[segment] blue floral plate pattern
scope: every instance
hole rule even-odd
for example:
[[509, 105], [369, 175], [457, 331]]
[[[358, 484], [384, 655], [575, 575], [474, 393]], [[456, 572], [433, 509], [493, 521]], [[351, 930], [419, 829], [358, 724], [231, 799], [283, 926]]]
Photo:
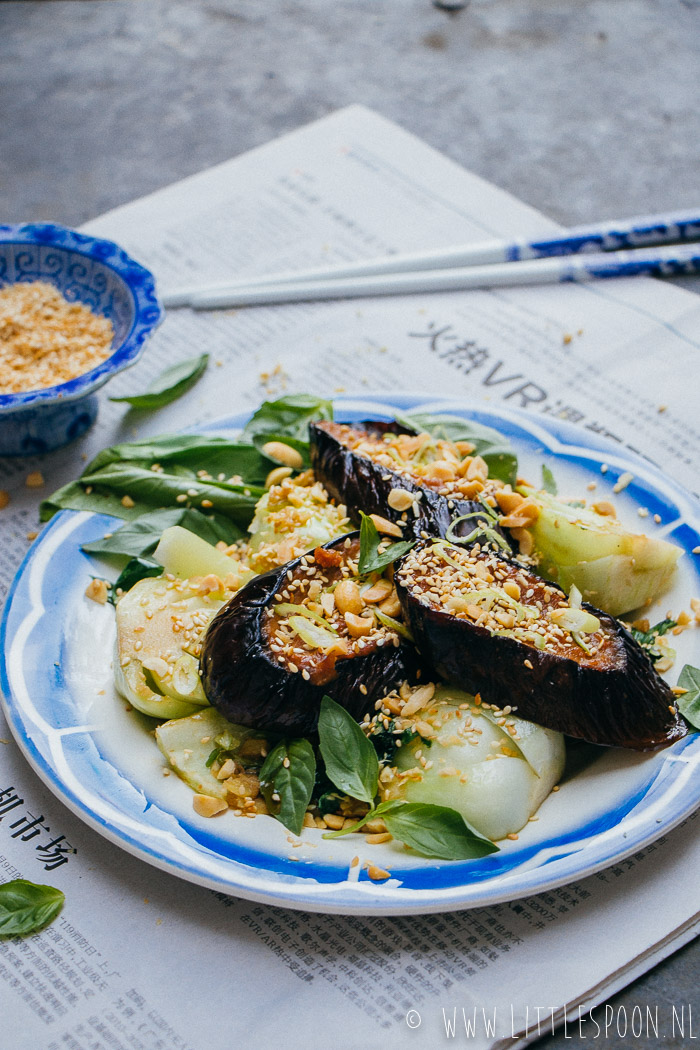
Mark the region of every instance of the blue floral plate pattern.
[[[475, 862], [438, 862], [410, 855], [395, 843], [368, 847], [361, 835], [325, 841], [320, 831], [306, 830], [298, 841], [270, 817], [236, 818], [231, 811], [208, 821], [193, 812], [191, 791], [176, 776], [163, 777], [163, 761], [148, 732], [151, 723], [125, 708], [112, 686], [113, 610], [87, 601], [83, 592], [96, 566], [79, 546], [104, 534], [115, 520], [83, 512], [63, 512], [53, 519], [30, 550], [13, 584], [0, 629], [0, 680], [8, 724], [31, 765], [56, 796], [98, 832], [145, 861], [181, 877], [247, 899], [320, 912], [393, 914], [456, 910], [515, 899], [576, 880], [634, 853], [679, 823], [700, 804], [700, 736], [693, 735], [654, 755], [602, 748], [595, 760], [565, 779], [515, 841], [500, 842], [501, 852]], [[585, 431], [549, 418], [404, 395], [385, 398], [340, 399], [335, 404], [338, 419], [391, 418], [396, 410], [444, 411], [471, 417], [506, 434], [519, 456], [521, 473], [537, 481], [543, 462], [552, 469], [563, 495], [577, 496], [593, 480], [602, 499], [621, 474], [630, 471], [635, 479], [617, 499], [621, 517], [641, 532], [640, 506], [650, 512], [645, 525], [685, 549], [676, 585], [658, 610], [684, 608], [700, 589], [700, 558], [691, 551], [700, 544], [700, 509], [698, 502], [648, 462]], [[685, 662], [700, 663], [698, 634], [692, 629], [673, 640], [679, 651], [677, 670]], [[356, 855], [391, 872], [386, 883], [371, 882], [361, 865], [350, 863]], [[238, 429], [246, 420], [235, 416], [211, 427], [220, 433]]]

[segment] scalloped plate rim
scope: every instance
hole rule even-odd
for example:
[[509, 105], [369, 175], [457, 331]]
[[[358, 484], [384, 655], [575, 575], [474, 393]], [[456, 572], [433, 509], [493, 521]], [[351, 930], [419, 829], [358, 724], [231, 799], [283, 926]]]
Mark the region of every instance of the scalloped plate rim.
[[[116, 830], [69, 791], [51, 753], [45, 754], [27, 732], [26, 713], [11, 694], [7, 639], [8, 625], [20, 587], [28, 582], [36, 556], [55, 531], [71, 524], [67, 542], [80, 521], [100, 517], [89, 512], [63, 511], [45, 528], [24, 559], [8, 595], [0, 629], [0, 683], [3, 705], [9, 726], [27, 760], [48, 788], [77, 816], [104, 837], [149, 864], [193, 882], [254, 901], [319, 912], [358, 914], [402, 914], [449, 911], [493, 904], [555, 888], [591, 874], [639, 850], [683, 821], [700, 803], [700, 738], [691, 736], [661, 753], [664, 778], [671, 778], [673, 809], [659, 817], [637, 813], [634, 821], [628, 813], [621, 824], [585, 839], [570, 837], [567, 846], [549, 851], [555, 855], [538, 857], [547, 850], [537, 851], [530, 862], [483, 881], [442, 887], [410, 888], [388, 884], [376, 886], [368, 881], [317, 882], [310, 877], [281, 880], [272, 873], [221, 856], [218, 862], [195, 853], [191, 861], [160, 853], [147, 843], [152, 831], [146, 823], [131, 836], [122, 828]], [[509, 408], [409, 393], [372, 394], [360, 393], [333, 399], [339, 416], [350, 413], [366, 414], [368, 406], [377, 414], [415, 409], [466, 414], [497, 428], [507, 422], [530, 435], [555, 455], [600, 461], [602, 455], [614, 471], [634, 466], [645, 483], [684, 510], [667, 528], [689, 516], [700, 522], [700, 507], [696, 499], [671, 479], [660, 476], [658, 468], [597, 435], [592, 436], [566, 422]], [[241, 425], [249, 413], [239, 413], [196, 428], [202, 431], [230, 431]], [[667, 805], [667, 788], [651, 807], [652, 814]], [[683, 800], [682, 788], [692, 779], [694, 788]], [[32, 609], [22, 615], [22, 626], [32, 614]]]

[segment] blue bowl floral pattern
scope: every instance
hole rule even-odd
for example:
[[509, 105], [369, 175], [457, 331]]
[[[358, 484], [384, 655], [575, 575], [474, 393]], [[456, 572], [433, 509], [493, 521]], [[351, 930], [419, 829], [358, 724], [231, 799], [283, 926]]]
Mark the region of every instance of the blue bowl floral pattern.
[[19, 225], [0, 225], [0, 287], [17, 282], [45, 281], [53, 285], [70, 301], [80, 301], [112, 322], [115, 334], [111, 356], [88, 372], [56, 386], [11, 394], [0, 394], [0, 455], [34, 454], [57, 448], [79, 437], [94, 421], [97, 411], [96, 390], [118, 372], [134, 363], [140, 356], [147, 338], [163, 319], [163, 309], [158, 299], [153, 275], [116, 244], [51, 223], [34, 223]]

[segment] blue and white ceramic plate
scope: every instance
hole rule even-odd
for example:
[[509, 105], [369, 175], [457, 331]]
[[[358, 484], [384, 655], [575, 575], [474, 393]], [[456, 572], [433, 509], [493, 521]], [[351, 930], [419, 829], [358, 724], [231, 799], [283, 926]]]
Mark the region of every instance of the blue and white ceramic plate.
[[[88, 601], [83, 594], [95, 566], [79, 546], [104, 534], [114, 520], [88, 513], [63, 512], [54, 518], [31, 549], [12, 587], [3, 620], [1, 681], [8, 723], [29, 761], [51, 790], [74, 812], [104, 836], [147, 862], [192, 881], [251, 900], [321, 912], [393, 914], [456, 910], [518, 898], [578, 879], [633, 853], [680, 822], [700, 804], [700, 735], [693, 735], [654, 755], [610, 749], [563, 782], [515, 841], [502, 841], [500, 853], [472, 862], [439, 862], [409, 856], [397, 843], [368, 847], [362, 835], [325, 841], [320, 831], [306, 829], [298, 841], [272, 818], [241, 819], [229, 812], [209, 821], [194, 814], [191, 791], [174, 776], [163, 777], [163, 760], [152, 739], [149, 721], [127, 710], [112, 686], [113, 610]], [[637, 531], [648, 529], [685, 549], [675, 588], [649, 616], [688, 607], [691, 596], [700, 594], [700, 558], [691, 551], [700, 544], [700, 507], [697, 501], [648, 463], [586, 431], [546, 418], [446, 401], [428, 402], [404, 395], [391, 400], [343, 398], [336, 403], [336, 417], [351, 421], [369, 417], [392, 418], [396, 409], [456, 412], [497, 428], [512, 440], [524, 475], [538, 480], [543, 461], [552, 468], [562, 494], [575, 496], [596, 480], [598, 497], [604, 499], [621, 473], [631, 471], [635, 480], [616, 499], [621, 518]], [[700, 665], [700, 631], [690, 630], [677, 637], [678, 659], [672, 682], [685, 661]], [[392, 877], [382, 885], [370, 881], [360, 865], [350, 866], [356, 854], [388, 870]], [[237, 429], [246, 421], [237, 416], [215, 426], [217, 431]]]

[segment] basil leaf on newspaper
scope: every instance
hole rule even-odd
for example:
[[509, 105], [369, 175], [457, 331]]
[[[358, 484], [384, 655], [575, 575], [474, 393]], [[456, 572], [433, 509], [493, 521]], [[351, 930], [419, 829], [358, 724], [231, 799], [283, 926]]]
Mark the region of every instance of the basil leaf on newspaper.
[[696, 729], [700, 729], [700, 669], [686, 663], [681, 672], [678, 681], [678, 687], [686, 690], [686, 692], [677, 697], [677, 704], [680, 712], [687, 721]]
[[221, 515], [205, 514], [193, 507], [175, 510], [159, 510], [144, 514], [137, 519], [121, 526], [107, 537], [84, 544], [81, 549], [87, 553], [130, 557], [134, 558], [152, 553], [159, 541], [164, 530], [174, 525], [179, 525], [215, 546], [220, 540], [230, 545], [243, 536], [243, 532], [228, 518]]
[[422, 803], [406, 803], [396, 802], [383, 809], [381, 816], [393, 837], [401, 841], [424, 856], [438, 859], [463, 860], [480, 858], [499, 851], [499, 847], [472, 828], [457, 811], [442, 806]]
[[0, 936], [10, 936], [28, 934], [40, 929], [57, 917], [66, 899], [62, 891], [46, 885], [39, 885], [23, 879], [16, 879], [0, 885]]
[[358, 571], [361, 576], [381, 571], [400, 557], [413, 547], [416, 541], [399, 541], [391, 544], [387, 549], [380, 553], [379, 548], [382, 539], [371, 517], [360, 511], [361, 518], [360, 539], [360, 550], [358, 566]]
[[300, 452], [305, 466], [310, 464], [308, 449], [309, 438], [308, 431], [309, 423], [316, 420], [333, 418], [333, 409], [330, 401], [306, 394], [299, 394], [283, 397], [274, 401], [265, 401], [254, 414], [244, 429], [241, 436], [242, 440], [251, 442], [259, 449], [269, 441], [279, 441], [289, 444]]
[[313, 748], [307, 739], [282, 740], [267, 756], [259, 772], [261, 790], [269, 810], [293, 833], [297, 835], [301, 833], [305, 813], [310, 801], [315, 781], [316, 763]]
[[508, 439], [493, 428], [457, 416], [422, 413], [409, 413], [396, 415], [397, 422], [417, 433], [426, 432], [437, 438], [441, 438], [450, 442], [467, 441], [475, 445], [475, 452], [485, 460], [489, 468], [489, 476], [514, 485], [517, 477], [517, 458], [512, 450]]
[[144, 393], [108, 398], [113, 402], [128, 402], [133, 408], [149, 410], [157, 409], [170, 403], [178, 398], [197, 382], [207, 368], [209, 356], [206, 352], [202, 355], [179, 362], [167, 369], [150, 384]]
[[546, 464], [542, 464], [542, 481], [544, 490], [550, 494], [556, 496], [558, 491], [558, 487], [552, 471]]
[[377, 792], [379, 765], [376, 751], [357, 723], [347, 711], [328, 696], [324, 696], [321, 702], [318, 726], [319, 746], [328, 777], [337, 788], [354, 798], [371, 804]]

